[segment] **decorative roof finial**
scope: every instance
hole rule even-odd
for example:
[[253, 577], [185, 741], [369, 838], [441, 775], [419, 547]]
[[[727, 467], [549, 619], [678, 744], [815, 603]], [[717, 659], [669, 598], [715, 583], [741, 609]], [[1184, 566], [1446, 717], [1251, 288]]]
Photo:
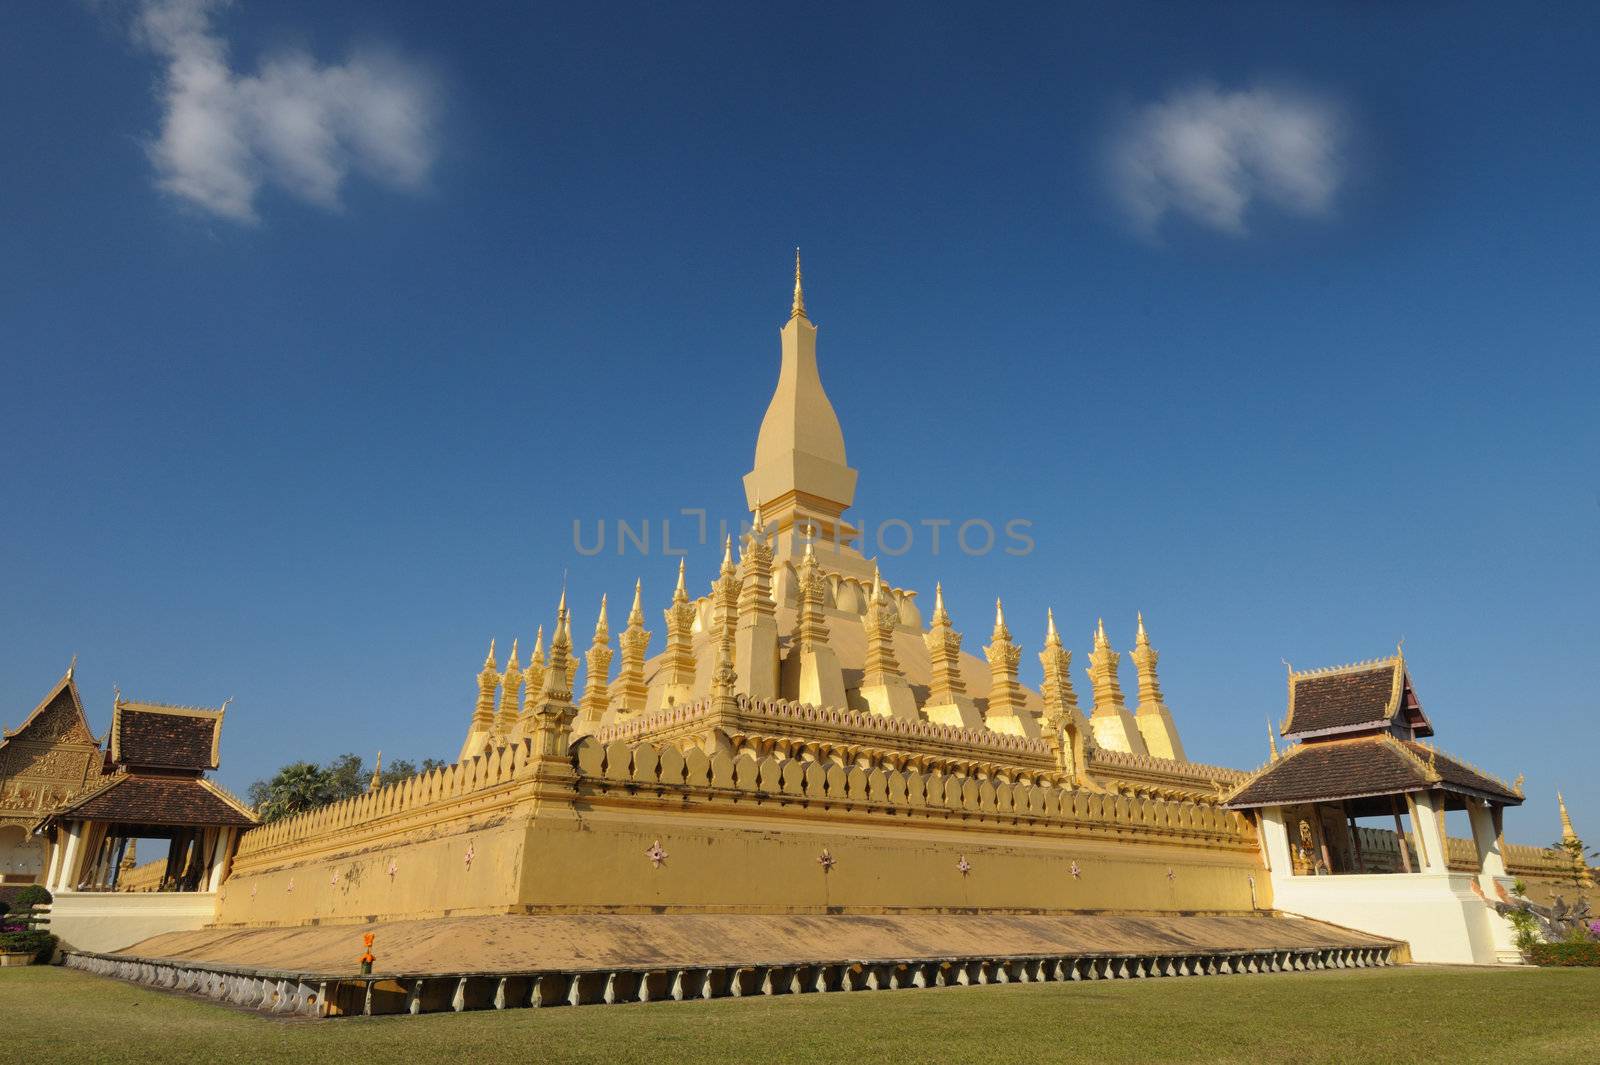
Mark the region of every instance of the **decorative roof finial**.
[[685, 558], [680, 558], [678, 577], [674, 595], [674, 601], [678, 601], [681, 598], [686, 599], [685, 571]]
[[603, 592], [594, 632], [597, 640], [602, 640], [607, 638], [609, 634], [607, 612], [607, 596]]
[[628, 622], [630, 626], [643, 624], [643, 614], [641, 601], [642, 591], [642, 578], [636, 578], [635, 592], [628, 617]]
[[732, 539], [731, 534], [725, 537], [725, 546], [724, 557], [722, 561], [722, 568], [725, 572], [733, 569], [732, 544]]
[[1136, 612], [1137, 620], [1137, 627], [1136, 642], [1148, 643], [1148, 637], [1144, 625], [1141, 611]]
[[1047, 641], [1052, 641], [1059, 643], [1059, 635], [1053, 615], [1053, 608], [1047, 608]]
[[78, 656], [74, 653], [71, 658], [68, 669], [66, 674], [69, 679], [73, 678], [75, 671], [76, 664]]
[[377, 753], [375, 766], [369, 781], [368, 790], [376, 790], [381, 786], [382, 764], [382, 753], [380, 748]]
[[1269, 742], [1271, 761], [1276, 762], [1279, 757], [1279, 752], [1276, 743], [1276, 735], [1270, 716], [1266, 720]]
[[495, 652], [495, 641], [492, 637], [484, 664], [484, 668], [489, 669], [493, 669], [497, 668]]
[[996, 603], [996, 613], [995, 628], [997, 632], [1005, 627], [1002, 600], [997, 596]]
[[795, 253], [795, 278], [794, 291], [791, 312], [791, 319], [807, 317], [803, 299], [800, 250], [797, 246]]

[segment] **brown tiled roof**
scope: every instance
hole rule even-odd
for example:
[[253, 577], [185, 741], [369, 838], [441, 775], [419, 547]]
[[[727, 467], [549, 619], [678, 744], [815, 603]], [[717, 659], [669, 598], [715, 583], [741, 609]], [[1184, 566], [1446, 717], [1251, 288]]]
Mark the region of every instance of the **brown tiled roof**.
[[1404, 711], [1420, 735], [1431, 735], [1432, 731], [1411, 689], [1403, 658], [1397, 655], [1389, 658], [1347, 666], [1290, 674], [1288, 716], [1281, 733], [1288, 736], [1321, 735], [1385, 727]]
[[1445, 784], [1472, 791], [1481, 792], [1494, 797], [1498, 800], [1520, 805], [1523, 799], [1503, 783], [1440, 751], [1412, 742], [1405, 742], [1404, 746], [1435, 769]]
[[178, 825], [250, 825], [256, 823], [255, 817], [208, 782], [195, 777], [148, 775], [134, 772], [120, 775], [98, 789], [71, 803], [52, 815], [52, 820], [90, 820], [145, 824]]
[[1230, 796], [1224, 805], [1233, 809], [1307, 802], [1335, 801], [1424, 790], [1437, 787], [1466, 792], [1504, 804], [1520, 804], [1523, 798], [1506, 786], [1445, 755], [1418, 744], [1401, 742], [1386, 733], [1358, 739], [1299, 744], [1251, 777]]
[[130, 767], [173, 768], [196, 770], [217, 768], [222, 711], [125, 702], [117, 702], [114, 712], [110, 752], [114, 763]]

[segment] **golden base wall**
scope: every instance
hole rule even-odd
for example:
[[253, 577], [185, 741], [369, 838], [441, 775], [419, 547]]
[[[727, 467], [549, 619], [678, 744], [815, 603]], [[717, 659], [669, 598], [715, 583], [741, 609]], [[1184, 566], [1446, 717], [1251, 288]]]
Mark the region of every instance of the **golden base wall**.
[[523, 745], [479, 759], [247, 835], [219, 900], [219, 925], [253, 926], [506, 913], [647, 912], [840, 913], [1055, 912], [1245, 912], [1271, 906], [1253, 832], [1247, 820], [1214, 806], [1114, 796], [1023, 782], [826, 765], [772, 756], [767, 759], [584, 740], [572, 747], [577, 779], [563, 791], [537, 783], [537, 762]]

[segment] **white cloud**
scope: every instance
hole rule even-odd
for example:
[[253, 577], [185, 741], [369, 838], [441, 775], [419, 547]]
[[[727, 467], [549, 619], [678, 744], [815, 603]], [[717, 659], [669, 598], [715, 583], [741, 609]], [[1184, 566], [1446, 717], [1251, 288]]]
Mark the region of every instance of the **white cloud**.
[[167, 63], [159, 93], [164, 109], [160, 132], [148, 149], [161, 187], [211, 213], [240, 222], [256, 222], [258, 194], [267, 184], [327, 209], [338, 208], [344, 181], [353, 170], [390, 187], [415, 190], [423, 183], [435, 158], [436, 97], [430, 78], [394, 58], [369, 53], [353, 54], [341, 65], [321, 65], [303, 52], [282, 53], [262, 63], [254, 75], [237, 74], [230, 65], [226, 41], [213, 29], [212, 14], [229, 0], [141, 0], [136, 37]]
[[1137, 228], [1153, 235], [1168, 214], [1183, 215], [1200, 224], [1233, 235], [1245, 234], [1247, 216], [1255, 203], [1269, 204], [1289, 214], [1312, 217], [1326, 215], [1345, 176], [1345, 123], [1336, 106], [1300, 93], [1259, 87], [1230, 93], [1204, 85], [1177, 92], [1133, 112], [1114, 138], [1109, 161], [1113, 190]]

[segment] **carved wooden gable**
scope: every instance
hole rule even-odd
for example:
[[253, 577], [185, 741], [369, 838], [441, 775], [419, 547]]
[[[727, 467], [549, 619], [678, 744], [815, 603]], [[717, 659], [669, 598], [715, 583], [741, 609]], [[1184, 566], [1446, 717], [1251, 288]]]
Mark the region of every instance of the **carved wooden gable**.
[[5, 733], [0, 743], [0, 821], [16, 823], [32, 822], [56, 809], [97, 777], [102, 752], [85, 718], [70, 672], [16, 730]]

